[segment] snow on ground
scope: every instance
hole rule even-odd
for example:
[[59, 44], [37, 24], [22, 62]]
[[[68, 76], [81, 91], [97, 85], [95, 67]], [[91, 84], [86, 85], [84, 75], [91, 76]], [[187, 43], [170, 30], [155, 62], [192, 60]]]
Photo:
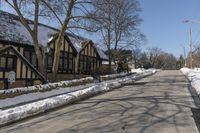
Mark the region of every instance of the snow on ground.
[[180, 70], [184, 73], [183, 74], [187, 76], [190, 81], [193, 88], [195, 88], [199, 96], [200, 94], [200, 69], [195, 69], [183, 68]]
[[[71, 87], [57, 87], [57, 89], [54, 89], [50, 91], [39, 92], [35, 92], [21, 95], [15, 97], [9, 98], [4, 99], [0, 100], [0, 109], [3, 109], [18, 105], [22, 105], [22, 104], [35, 101], [51, 97], [59, 95], [68, 93], [74, 91], [80, 90], [85, 88], [90, 87], [95, 85], [94, 83], [90, 83], [90, 84], [83, 85]], [[102, 83], [111, 83], [119, 79], [114, 79], [112, 80], [105, 81]], [[122, 79], [126, 80], [126, 78], [124, 78]], [[137, 76], [135, 77], [140, 77], [138, 76]]]
[[141, 73], [145, 70], [143, 68], [139, 68], [137, 69], [131, 69], [131, 72], [134, 73]]
[[128, 84], [133, 82], [138, 79], [154, 74], [157, 71], [153, 70], [148, 70], [138, 75], [132, 75], [117, 79], [118, 80], [113, 80], [109, 82], [104, 82], [90, 86], [84, 89], [82, 89], [65, 94], [60, 95], [48, 98], [38, 101], [26, 104], [19, 106], [8, 108], [9, 109], [0, 110], [0, 125], [4, 125], [8, 123], [23, 119], [24, 118], [35, 115], [54, 108], [65, 105], [70, 103], [82, 99], [80, 98], [85, 98], [93, 95], [111, 90], [115, 88], [117, 88], [125, 84]]
[[52, 91], [41, 92], [37, 92], [25, 94], [10, 98], [2, 99], [0, 101], [0, 109], [8, 108], [13, 106], [20, 105], [26, 103], [35, 101], [43, 99], [50, 97], [55, 96], [62, 94], [68, 93], [74, 91], [75, 91], [86, 88], [87, 87], [93, 86], [95, 84], [89, 84], [85, 85], [82, 85], [80, 86], [63, 88], [63, 87], [51, 90]]
[[133, 73], [126, 73], [122, 72], [124, 73], [115, 74], [105, 75], [99, 77], [103, 80], [107, 80], [116, 78], [128, 76], [129, 75]]
[[51, 83], [32, 86], [25, 87], [15, 88], [4, 90], [0, 90], [0, 94], [6, 94], [20, 92], [24, 92], [24, 93], [36, 91], [46, 91], [51, 90], [55, 88], [66, 87], [74, 86], [77, 85], [75, 86], [82, 84], [94, 82], [92, 81], [94, 80], [93, 77], [85, 77], [87, 78], [76, 79], [72, 80], [62, 81], [54, 83]]

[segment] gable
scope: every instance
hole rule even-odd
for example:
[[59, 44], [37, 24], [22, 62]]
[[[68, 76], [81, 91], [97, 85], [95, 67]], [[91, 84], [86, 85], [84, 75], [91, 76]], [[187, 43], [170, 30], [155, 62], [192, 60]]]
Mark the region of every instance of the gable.
[[[23, 77], [30, 77], [31, 79], [31, 76], [35, 78], [37, 77], [38, 78], [44, 82], [46, 82], [46, 80], [44, 76], [28, 61], [23, 55], [12, 46], [6, 46], [0, 49], [0, 55], [13, 55], [17, 57], [17, 59], [21, 60], [19, 61], [18, 61], [16, 65], [17, 65], [16, 71], [18, 72], [22, 72], [20, 73], [17, 73], [16, 77], [18, 78], [18, 76]], [[17, 75], [20, 74], [21, 74], [22, 73], [22, 75]], [[22, 70], [17, 70], [20, 69]], [[23, 63], [20, 63], [21, 62]]]
[[80, 52], [81, 55], [85, 55], [93, 57], [97, 57], [98, 55], [98, 54], [95, 47], [94, 46], [92, 42], [93, 41], [85, 41], [84, 43], [83, 41], [83, 45], [82, 43], [83, 47]]
[[[74, 46], [71, 42], [69, 38], [66, 36], [65, 35], [63, 42], [63, 43], [60, 50], [63, 51], [69, 52], [75, 54], [73, 55], [77, 54], [77, 52]], [[55, 45], [57, 38], [57, 36], [54, 36], [52, 40], [48, 43], [48, 47], [52, 48], [50, 49], [55, 49]]]
[[[0, 10], [0, 39], [1, 41], [5, 41], [14, 42], [20, 44], [29, 45], [33, 46], [33, 42], [31, 37], [29, 33], [23, 25], [22, 25], [18, 16], [5, 12]], [[38, 29], [38, 36], [39, 44], [40, 44], [45, 47], [55, 41], [56, 35], [59, 31], [60, 30], [43, 24], [39, 24]], [[89, 41], [89, 39], [65, 32], [65, 37], [67, 41], [72, 49], [71, 51], [72, 51], [76, 54], [80, 53], [80, 52], [83, 48], [83, 42], [88, 41]], [[107, 57], [101, 49], [95, 46], [97, 45], [93, 44], [95, 48], [97, 53], [101, 59], [107, 59]], [[33, 27], [33, 21], [27, 19], [29, 22], [30, 27]], [[63, 45], [62, 50], [64, 49], [66, 50]]]
[[86, 41], [83, 47], [80, 52], [80, 54], [84, 54], [85, 56], [85, 52], [86, 54], [88, 50], [89, 51], [92, 52], [87, 54], [88, 56], [91, 56], [96, 57], [96, 56], [102, 60], [108, 60], [107, 54], [106, 56], [105, 53], [102, 51], [104, 50], [102, 50], [95, 45], [92, 41]]

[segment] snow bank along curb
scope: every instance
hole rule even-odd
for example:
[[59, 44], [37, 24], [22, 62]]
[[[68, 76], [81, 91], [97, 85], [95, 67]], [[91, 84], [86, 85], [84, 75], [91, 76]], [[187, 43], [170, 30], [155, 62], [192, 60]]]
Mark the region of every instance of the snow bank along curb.
[[[4, 95], [16, 93], [21, 93], [38, 92], [47, 91], [61, 87], [69, 87], [81, 85], [89, 83], [93, 83], [94, 82], [94, 78], [92, 77], [85, 77], [87, 78], [76, 79], [72, 80], [62, 81], [54, 83], [43, 84], [42, 86], [42, 84], [33, 86], [23, 87], [10, 89], [4, 90], [0, 90], [0, 95]], [[100, 77], [103, 81], [105, 80], [109, 80], [113, 79], [120, 78], [130, 75], [134, 74], [132, 73], [120, 73], [122, 74], [118, 74], [108, 75], [100, 76]]]
[[112, 79], [121, 78], [135, 74], [138, 75], [143, 73], [154, 72], [154, 73], [158, 71], [155, 69], [150, 69], [146, 70], [139, 68], [140, 69], [136, 69], [134, 72], [126, 73], [122, 73], [116, 74], [106, 75], [100, 76], [101, 81], [111, 80]]
[[100, 76], [101, 81], [109, 80], [117, 78], [120, 78], [131, 75], [131, 74], [135, 74], [133, 73], [119, 73], [121, 74], [116, 74], [106, 75]]
[[200, 70], [196, 69], [182, 68], [181, 70], [183, 74], [187, 76], [188, 80], [191, 82], [191, 86], [196, 90], [198, 95], [200, 95]]
[[68, 87], [80, 85], [88, 83], [92, 83], [94, 79], [92, 78], [94, 77], [85, 77], [87, 78], [77, 79], [65, 81], [62, 81], [54, 83], [50, 83], [42, 85], [43, 84], [39, 85], [32, 86], [26, 87], [16, 88], [4, 90], [0, 90], [0, 95], [3, 94], [19, 93], [24, 93], [38, 91], [45, 91], [54, 89], [60, 87]]
[[[23, 87], [10, 89], [4, 90], [0, 90], [0, 95], [10, 94], [15, 93], [24, 93], [33, 92], [42, 91], [46, 91], [61, 87], [69, 87], [81, 85], [94, 82], [94, 78], [92, 77], [85, 77], [87, 78], [76, 79], [72, 80], [62, 81], [54, 83], [43, 84], [42, 86], [42, 84], [33, 86]], [[120, 73], [122, 74], [117, 74], [101, 76], [99, 77], [103, 80], [110, 80], [112, 79], [124, 77], [133, 74], [131, 73]]]
[[0, 125], [4, 125], [13, 122], [32, 116], [46, 111], [58, 107], [77, 101], [83, 98], [89, 97], [96, 94], [112, 90], [112, 89], [120, 87], [126, 84], [128, 84], [134, 82], [134, 81], [143, 77], [149, 76], [155, 73], [157, 71], [145, 71], [145, 72], [139, 75], [132, 76], [128, 76], [124, 78], [118, 80], [111, 83], [101, 83], [91, 87], [81, 90], [77, 91], [62, 95], [57, 96], [50, 98], [49, 98], [35, 102], [20, 106], [11, 108], [4, 110], [0, 111]]

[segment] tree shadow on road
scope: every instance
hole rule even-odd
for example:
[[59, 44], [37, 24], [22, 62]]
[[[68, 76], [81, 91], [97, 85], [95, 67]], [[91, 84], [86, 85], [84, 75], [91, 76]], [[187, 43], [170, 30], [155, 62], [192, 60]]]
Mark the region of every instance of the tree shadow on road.
[[[109, 132], [130, 133], [136, 132], [140, 133], [153, 132], [161, 132], [166, 129], [173, 128], [182, 128], [182, 129], [192, 126], [188, 122], [192, 114], [191, 113], [192, 104], [190, 100], [191, 97], [187, 95], [179, 95], [176, 91], [177, 86], [180, 85], [186, 89], [188, 85], [182, 80], [176, 81], [166, 78], [165, 83], [169, 83], [172, 85], [166, 84], [161, 84], [162, 89], [156, 89], [157, 84], [151, 82], [150, 85], [145, 82], [141, 82], [137, 84], [137, 87], [129, 86], [114, 90], [113, 92], [108, 93], [83, 101], [67, 107], [61, 108], [52, 112], [45, 112], [45, 114], [36, 117], [30, 121], [26, 120], [14, 125], [10, 125], [10, 128], [4, 130], [4, 132], [10, 132], [19, 130], [35, 128], [42, 126], [48, 126], [44, 124], [46, 122], [50, 124], [49, 126], [58, 126], [58, 125], [63, 127], [57, 130], [58, 133], [95, 133]], [[156, 82], [162, 83], [163, 79], [161, 82], [155, 81]], [[193, 112], [196, 110], [192, 110]]]

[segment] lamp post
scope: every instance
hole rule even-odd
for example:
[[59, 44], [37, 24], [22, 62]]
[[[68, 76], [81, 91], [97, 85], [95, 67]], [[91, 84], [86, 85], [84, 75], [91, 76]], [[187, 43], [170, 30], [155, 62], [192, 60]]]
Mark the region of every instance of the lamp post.
[[190, 67], [192, 70], [193, 66], [193, 62], [192, 49], [192, 32], [190, 27], [190, 33], [189, 31], [190, 40], [189, 38], [190, 42], [189, 40], [190, 50]]

